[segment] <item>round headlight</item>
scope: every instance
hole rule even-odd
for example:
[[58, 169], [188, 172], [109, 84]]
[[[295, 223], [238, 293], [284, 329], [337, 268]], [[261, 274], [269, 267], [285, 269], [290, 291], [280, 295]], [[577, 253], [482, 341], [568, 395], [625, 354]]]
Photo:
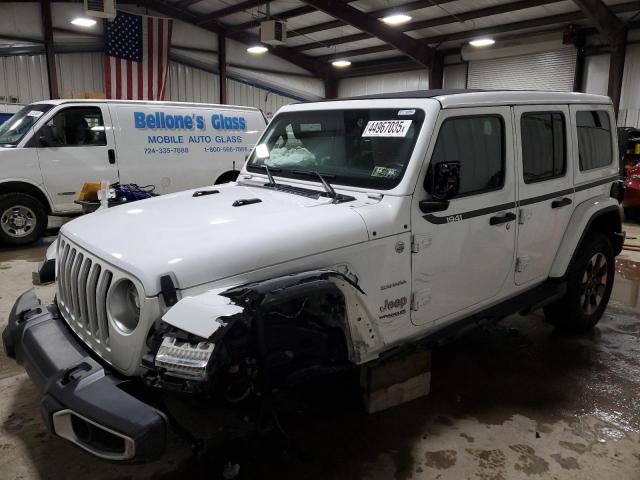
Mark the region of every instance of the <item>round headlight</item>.
[[113, 322], [118, 329], [127, 334], [132, 332], [138, 324], [140, 317], [140, 298], [138, 290], [131, 280], [122, 280], [113, 287], [110, 293], [109, 308]]

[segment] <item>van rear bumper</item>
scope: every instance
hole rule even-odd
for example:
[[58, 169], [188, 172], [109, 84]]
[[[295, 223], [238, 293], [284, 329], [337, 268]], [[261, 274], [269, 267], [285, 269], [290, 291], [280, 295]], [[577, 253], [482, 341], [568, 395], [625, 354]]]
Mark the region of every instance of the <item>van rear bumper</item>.
[[91, 357], [88, 351], [73, 335], [54, 305], [42, 306], [32, 288], [18, 298], [10, 314], [8, 324], [1, 336], [7, 355], [22, 365], [41, 392], [41, 412], [47, 428], [50, 432], [68, 440], [95, 455], [105, 459], [119, 461], [150, 461], [158, 458], [164, 453], [167, 431], [167, 421], [162, 412], [142, 402], [120, 388], [123, 381]]

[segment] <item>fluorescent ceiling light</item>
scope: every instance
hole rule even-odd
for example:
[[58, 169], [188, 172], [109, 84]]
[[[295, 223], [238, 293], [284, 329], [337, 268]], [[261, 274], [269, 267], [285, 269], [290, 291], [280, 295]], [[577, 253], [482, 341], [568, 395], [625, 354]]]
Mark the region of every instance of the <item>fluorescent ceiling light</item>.
[[268, 48], [261, 45], [257, 45], [247, 48], [247, 52], [254, 54], [262, 54], [268, 51]]
[[481, 47], [490, 46], [494, 44], [495, 44], [495, 40], [491, 38], [479, 38], [470, 41], [469, 44], [475, 47]]
[[395, 26], [403, 24], [409, 22], [412, 18], [411, 16], [404, 14], [394, 14], [382, 18], [381, 20], [388, 25]]
[[336, 60], [332, 61], [332, 65], [335, 67], [339, 68], [343, 68], [347, 67], [351, 65], [351, 62], [348, 60], [340, 59], [342, 60]]
[[96, 20], [88, 18], [83, 17], [79, 17], [74, 19], [70, 22], [74, 25], [84, 27], [91, 27], [97, 24]]

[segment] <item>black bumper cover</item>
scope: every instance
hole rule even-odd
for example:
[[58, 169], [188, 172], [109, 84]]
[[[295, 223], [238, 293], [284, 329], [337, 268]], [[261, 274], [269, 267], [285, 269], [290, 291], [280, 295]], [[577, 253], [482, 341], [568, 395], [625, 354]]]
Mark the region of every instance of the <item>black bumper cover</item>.
[[148, 461], [159, 458], [165, 450], [167, 423], [163, 414], [156, 409], [142, 402], [118, 387], [120, 381], [93, 358], [71, 332], [54, 305], [46, 307], [41, 305], [32, 288], [19, 297], [10, 314], [8, 324], [1, 336], [7, 355], [23, 365], [31, 378], [43, 393], [41, 404], [42, 414], [47, 427], [54, 435], [53, 414], [62, 410], [70, 410], [89, 420], [127, 437], [135, 442], [135, 454], [127, 460]]

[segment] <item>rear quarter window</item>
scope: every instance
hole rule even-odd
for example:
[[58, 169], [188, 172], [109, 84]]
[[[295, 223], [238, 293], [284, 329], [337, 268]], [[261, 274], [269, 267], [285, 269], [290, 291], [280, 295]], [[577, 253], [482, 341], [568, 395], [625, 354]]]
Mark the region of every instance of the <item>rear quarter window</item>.
[[589, 111], [578, 111], [576, 114], [576, 120], [578, 140], [579, 158], [580, 171], [587, 171], [611, 165], [613, 158], [612, 151], [611, 128], [608, 112], [603, 110], [591, 110]]

